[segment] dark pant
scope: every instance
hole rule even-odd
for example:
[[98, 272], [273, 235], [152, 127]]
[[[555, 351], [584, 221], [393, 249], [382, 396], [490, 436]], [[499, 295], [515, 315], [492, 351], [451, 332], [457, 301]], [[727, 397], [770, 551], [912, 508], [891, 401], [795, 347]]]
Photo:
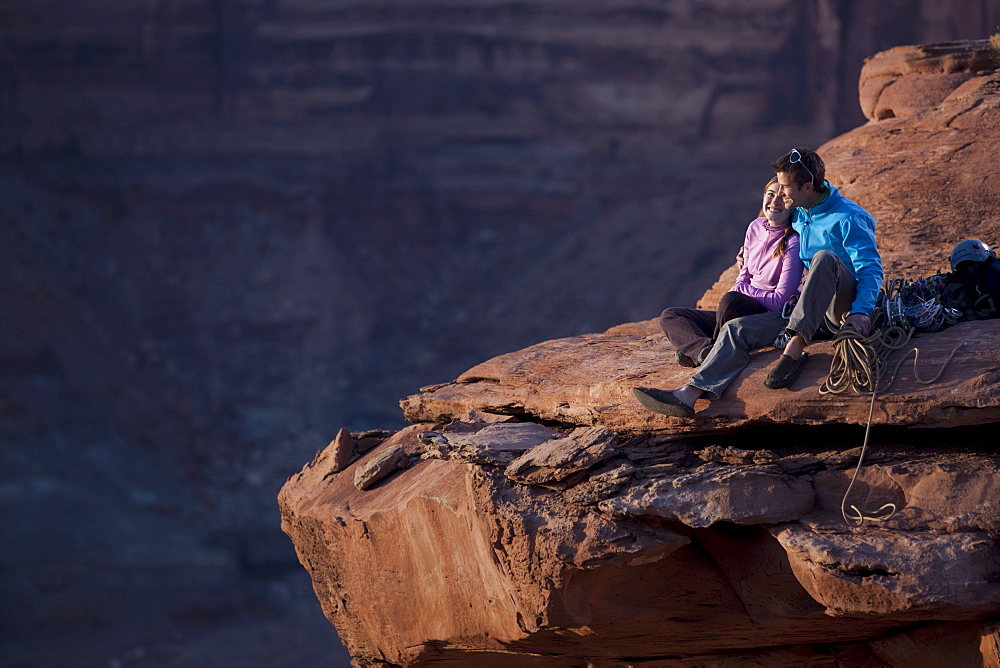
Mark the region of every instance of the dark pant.
[[667, 338], [677, 351], [698, 361], [700, 352], [715, 341], [723, 325], [729, 320], [743, 316], [763, 313], [767, 311], [758, 301], [741, 293], [730, 291], [721, 297], [717, 311], [709, 311], [675, 307], [666, 308], [660, 316], [660, 325]]

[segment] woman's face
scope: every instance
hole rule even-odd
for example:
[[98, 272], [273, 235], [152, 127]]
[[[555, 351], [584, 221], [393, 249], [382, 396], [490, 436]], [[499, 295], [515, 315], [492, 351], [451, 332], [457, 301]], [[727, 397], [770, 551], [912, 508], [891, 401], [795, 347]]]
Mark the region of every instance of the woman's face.
[[786, 202], [782, 195], [780, 186], [776, 183], [772, 183], [767, 188], [763, 196], [762, 208], [765, 216], [769, 223], [773, 225], [786, 224], [789, 220], [792, 213], [792, 209], [786, 206]]

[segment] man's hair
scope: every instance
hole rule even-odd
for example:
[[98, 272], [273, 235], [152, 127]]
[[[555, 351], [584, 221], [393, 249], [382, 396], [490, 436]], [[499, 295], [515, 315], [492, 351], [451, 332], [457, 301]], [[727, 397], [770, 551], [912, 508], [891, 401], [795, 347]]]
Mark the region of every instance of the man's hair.
[[793, 151], [798, 151], [800, 158], [798, 162], [792, 162], [790, 157], [791, 151], [780, 157], [771, 164], [772, 169], [777, 173], [786, 173], [790, 175], [794, 183], [800, 186], [810, 182], [814, 182], [814, 189], [821, 192], [825, 189], [824, 183], [825, 177], [825, 166], [823, 160], [814, 150], [803, 147], [796, 147]]

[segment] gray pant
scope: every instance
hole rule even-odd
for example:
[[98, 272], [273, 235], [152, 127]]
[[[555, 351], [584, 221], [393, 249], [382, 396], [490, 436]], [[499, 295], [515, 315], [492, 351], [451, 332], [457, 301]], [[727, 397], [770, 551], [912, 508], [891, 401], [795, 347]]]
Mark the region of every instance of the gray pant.
[[857, 281], [838, 256], [828, 251], [819, 251], [813, 257], [801, 296], [792, 313], [786, 328], [802, 336], [808, 345], [814, 338], [824, 324], [830, 332], [836, 332], [850, 312], [850, 308], [856, 296]]
[[751, 359], [750, 352], [756, 350], [772, 346], [778, 335], [786, 328], [787, 320], [775, 311], [762, 314], [750, 315], [728, 321], [723, 326], [710, 352], [696, 373], [687, 384], [702, 390], [705, 399], [716, 400], [720, 398], [721, 394], [749, 363]]
[[703, 391], [703, 398], [716, 401], [728, 386], [750, 362], [750, 351], [771, 347], [785, 328], [799, 334], [809, 343], [819, 334], [835, 332], [848, 314], [856, 294], [857, 282], [839, 257], [827, 250], [814, 254], [802, 293], [788, 321], [775, 312], [746, 316], [729, 321], [723, 326], [711, 351], [688, 384]]

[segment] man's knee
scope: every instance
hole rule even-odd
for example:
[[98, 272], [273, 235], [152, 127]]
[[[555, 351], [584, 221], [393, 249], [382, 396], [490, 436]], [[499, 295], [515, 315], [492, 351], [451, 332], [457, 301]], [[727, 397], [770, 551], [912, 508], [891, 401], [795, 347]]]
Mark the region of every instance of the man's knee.
[[828, 250], [821, 250], [815, 253], [810, 263], [810, 273], [825, 268], [833, 268], [838, 265], [842, 265], [843, 261], [834, 253]]
[[[803, 309], [816, 308], [826, 309], [828, 305], [826, 301], [828, 296], [838, 293], [842, 288], [842, 283], [845, 278], [850, 275], [841, 259], [833, 252], [826, 250], [821, 250], [814, 255], [810, 263], [809, 274], [800, 297], [796, 306], [796, 310], [801, 315]], [[822, 303], [818, 303], [814, 300], [821, 294]]]

